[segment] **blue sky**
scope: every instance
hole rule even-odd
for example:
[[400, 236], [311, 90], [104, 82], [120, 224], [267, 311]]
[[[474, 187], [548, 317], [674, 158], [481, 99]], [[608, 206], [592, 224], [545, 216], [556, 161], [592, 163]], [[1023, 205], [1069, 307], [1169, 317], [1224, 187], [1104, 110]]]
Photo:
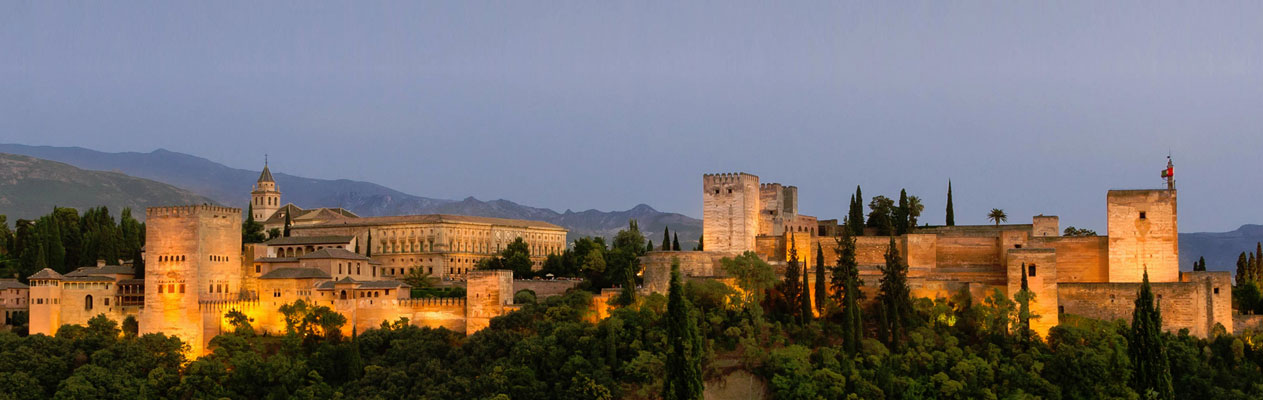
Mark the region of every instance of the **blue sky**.
[[1263, 3], [1071, 2], [791, 2], [344, 2], [158, 2], [132, 5], [2, 1], [0, 10], [0, 142], [79, 146], [108, 151], [149, 151], [160, 147], [205, 157], [234, 167], [258, 168], [267, 152], [276, 171], [314, 177], [368, 180], [427, 197], [501, 199], [558, 209], [625, 209], [640, 203], [699, 217], [701, 173], [743, 171], [800, 188], [800, 209], [823, 218], [841, 217], [856, 184], [868, 195], [897, 195], [900, 187], [924, 198], [926, 222], [941, 223], [947, 179], [953, 179], [958, 223], [983, 223], [986, 210], [1003, 207], [1015, 223], [1040, 213], [1062, 216], [1062, 224], [1105, 229], [1105, 191], [1111, 188], [1157, 188], [1168, 151], [1177, 163], [1182, 231], [1221, 231], [1263, 221], [1263, 24]]

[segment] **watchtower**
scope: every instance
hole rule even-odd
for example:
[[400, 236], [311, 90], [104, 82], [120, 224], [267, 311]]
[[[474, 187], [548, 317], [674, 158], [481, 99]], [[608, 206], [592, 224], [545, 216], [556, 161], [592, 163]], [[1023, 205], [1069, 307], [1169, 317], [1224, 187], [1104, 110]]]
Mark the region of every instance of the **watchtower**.
[[144, 307], [140, 313], [139, 329], [142, 334], [159, 332], [177, 336], [190, 345], [190, 355], [201, 355], [204, 348], [202, 318], [198, 302], [214, 300], [236, 300], [241, 290], [241, 258], [240, 209], [206, 205], [173, 207], [154, 207], [147, 209], [146, 224], [145, 263], [146, 267]]
[[1167, 189], [1139, 190], [1112, 190], [1108, 192], [1107, 200], [1109, 255], [1109, 282], [1140, 282], [1146, 269], [1152, 282], [1179, 282], [1177, 192], [1174, 186], [1173, 165], [1168, 160], [1168, 167], [1161, 172], [1166, 181]]
[[744, 173], [723, 173], [721, 174], [704, 174], [703, 179], [703, 247], [708, 251], [739, 253], [755, 250], [755, 238], [759, 231], [760, 193], [759, 177]]

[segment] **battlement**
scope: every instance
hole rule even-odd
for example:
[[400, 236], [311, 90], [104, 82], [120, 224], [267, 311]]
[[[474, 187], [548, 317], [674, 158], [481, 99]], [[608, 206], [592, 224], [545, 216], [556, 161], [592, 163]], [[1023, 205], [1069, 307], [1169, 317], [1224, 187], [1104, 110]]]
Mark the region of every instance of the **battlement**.
[[705, 185], [724, 184], [747, 182], [752, 180], [757, 182], [758, 176], [742, 172], [736, 173], [727, 173], [705, 174], [703, 176], [703, 180]]
[[215, 205], [204, 204], [202, 205], [172, 206], [156, 207], [150, 207], [146, 209], [146, 218], [164, 218], [198, 216], [205, 216], [210, 213], [213, 216], [217, 214], [241, 215], [241, 208], [236, 208], [219, 206]]
[[783, 187], [783, 185], [779, 183], [761, 183], [760, 185], [760, 189], [763, 190], [775, 189], [779, 189]]
[[464, 308], [466, 304], [466, 298], [462, 297], [454, 297], [452, 298], [429, 298], [401, 299], [398, 303], [400, 307], [407, 307], [415, 309], [419, 308], [442, 307]]
[[243, 311], [255, 309], [259, 307], [260, 303], [259, 299], [251, 299], [249, 300], [199, 300], [198, 305], [200, 311], [229, 311], [234, 309]]

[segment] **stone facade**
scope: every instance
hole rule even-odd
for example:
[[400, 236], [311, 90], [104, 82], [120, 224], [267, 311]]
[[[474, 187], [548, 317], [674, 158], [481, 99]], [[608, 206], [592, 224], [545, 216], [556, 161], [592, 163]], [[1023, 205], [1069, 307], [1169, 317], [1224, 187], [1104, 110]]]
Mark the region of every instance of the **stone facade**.
[[[1216, 323], [1233, 332], [1229, 274], [1180, 272], [1178, 266], [1178, 235], [1176, 193], [1172, 181], [1165, 190], [1110, 190], [1106, 197], [1109, 236], [1061, 237], [1058, 216], [1034, 215], [1031, 224], [919, 227], [913, 233], [895, 237], [895, 247], [909, 266], [909, 284], [915, 297], [945, 298], [964, 289], [980, 300], [997, 289], [1011, 298], [1018, 290], [1025, 265], [1029, 289], [1036, 295], [1031, 310], [1040, 316], [1031, 326], [1042, 335], [1059, 322], [1062, 313], [1109, 319], [1130, 316], [1131, 301], [1110, 303], [1108, 299], [1133, 298], [1144, 271], [1164, 298], [1164, 321], [1170, 330], [1186, 329], [1204, 337]], [[786, 217], [802, 218], [796, 207], [797, 187], [758, 183], [758, 176], [743, 173], [703, 175], [703, 195], [705, 252], [651, 252], [642, 258], [646, 291], [665, 292], [672, 260], [678, 260], [685, 277], [716, 279], [724, 276], [721, 259], [752, 250], [783, 274], [791, 242], [805, 266], [813, 267], [816, 245], [823, 247], [825, 264], [832, 265], [836, 259], [838, 219], [819, 221], [810, 216], [814, 229], [798, 230]], [[890, 237], [856, 236], [856, 255], [866, 292], [875, 289], [890, 241]], [[756, 192], [759, 203], [754, 214], [745, 210]], [[760, 233], [751, 239], [749, 227]]]

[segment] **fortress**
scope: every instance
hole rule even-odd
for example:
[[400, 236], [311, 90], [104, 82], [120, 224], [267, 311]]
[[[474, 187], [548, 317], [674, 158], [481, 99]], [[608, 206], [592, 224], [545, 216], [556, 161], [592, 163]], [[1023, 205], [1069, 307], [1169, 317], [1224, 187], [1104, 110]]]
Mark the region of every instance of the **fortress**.
[[[305, 210], [291, 204], [281, 206], [280, 193], [266, 165], [252, 193], [253, 218], [262, 221], [278, 221], [291, 233], [259, 244], [242, 245], [242, 209], [208, 205], [147, 208], [143, 278], [137, 278], [131, 266], [85, 267], [63, 275], [46, 268], [29, 277], [29, 288], [15, 282], [5, 283], [5, 293], [28, 289], [29, 333], [53, 335], [64, 324], [83, 324], [100, 314], [120, 322], [130, 315], [137, 319], [140, 333], [160, 332], [179, 337], [190, 345], [190, 355], [204, 354], [211, 338], [232, 328], [224, 315], [236, 310], [248, 316], [256, 332], [283, 333], [286, 328], [280, 306], [302, 300], [313, 306], [326, 306], [346, 317], [343, 334], [369, 329], [404, 318], [416, 326], [444, 327], [459, 332], [471, 333], [487, 327], [493, 317], [515, 310], [513, 272], [502, 270], [473, 270], [479, 260], [493, 256], [519, 237], [526, 242], [537, 268], [546, 256], [564, 251], [567, 230], [555, 225], [533, 221], [446, 215], [420, 215], [362, 218], [340, 209]], [[411, 286], [399, 280], [413, 272], [466, 285], [466, 298], [411, 299]], [[540, 291], [541, 283], [522, 283]], [[569, 288], [574, 283], [555, 282]]]
[[[914, 297], [945, 298], [965, 289], [978, 301], [997, 290], [1011, 298], [1019, 289], [1023, 267], [1036, 298], [1031, 308], [1040, 318], [1032, 322], [1032, 328], [1042, 334], [1058, 324], [1061, 314], [1073, 314], [1098, 319], [1129, 319], [1143, 274], [1147, 271], [1167, 330], [1188, 329], [1191, 334], [1206, 337], [1220, 324], [1229, 333], [1233, 329], [1231, 305], [1231, 273], [1179, 271], [1177, 198], [1172, 169], [1168, 164], [1166, 189], [1111, 190], [1106, 193], [1108, 236], [1062, 237], [1057, 216], [1034, 216], [1030, 224], [920, 227], [894, 238], [899, 252], [909, 267], [909, 283]], [[652, 252], [642, 258], [645, 286], [649, 291], [666, 292], [672, 260], [680, 260], [682, 274], [695, 278], [725, 277], [721, 259], [752, 251], [782, 272], [791, 247], [796, 247], [801, 264], [814, 269], [817, 245], [823, 249], [825, 265], [834, 265], [840, 227], [836, 220], [821, 221], [798, 213], [797, 187], [760, 183], [758, 177], [747, 173], [704, 174], [702, 182], [704, 252]], [[890, 236], [857, 236], [856, 241], [861, 278], [873, 299]]]

